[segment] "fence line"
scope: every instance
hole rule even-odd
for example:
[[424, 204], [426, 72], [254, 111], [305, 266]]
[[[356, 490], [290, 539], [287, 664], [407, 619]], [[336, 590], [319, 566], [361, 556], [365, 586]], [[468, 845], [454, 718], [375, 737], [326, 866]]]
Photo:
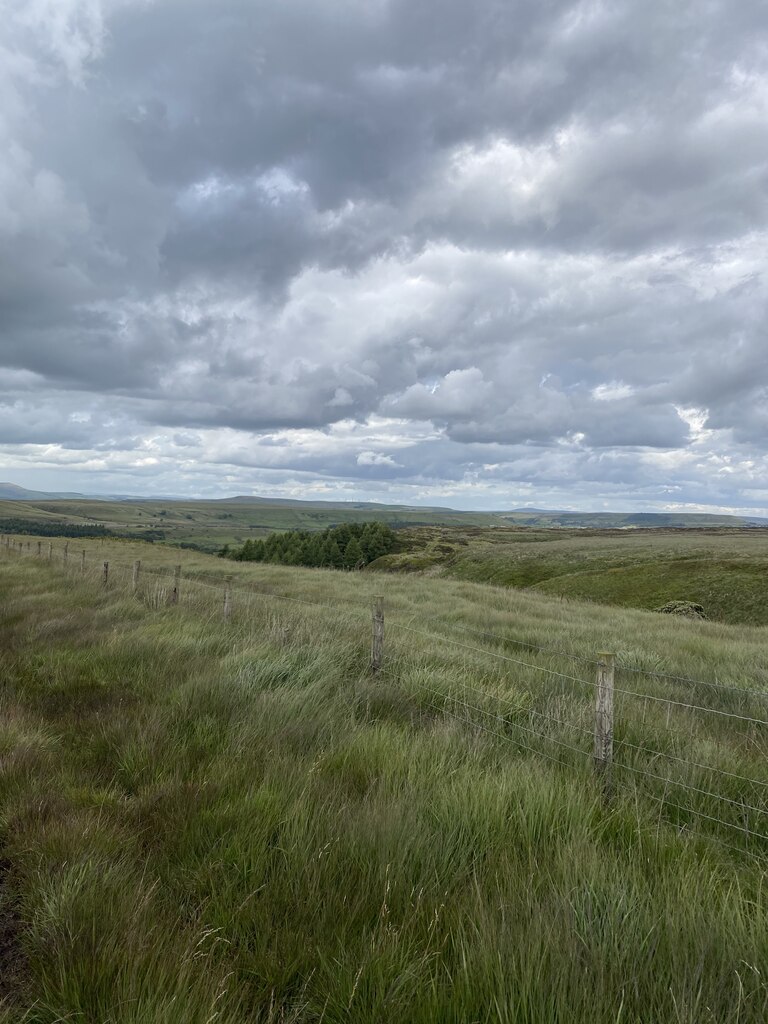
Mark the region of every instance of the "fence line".
[[464, 689], [492, 700], [498, 700], [510, 705], [506, 712], [517, 711], [543, 718], [567, 728], [574, 728], [590, 736], [593, 734], [592, 730], [574, 723], [568, 723], [524, 705], [514, 705], [510, 698], [504, 697], [503, 695], [493, 694], [465, 683], [463, 686]]
[[562, 747], [589, 757], [588, 752], [551, 736], [529, 728], [514, 720], [508, 720], [499, 715], [477, 706], [468, 704], [452, 694], [448, 694], [431, 688], [425, 688], [436, 696], [440, 696], [464, 707], [468, 710], [475, 711], [506, 726], [520, 729], [530, 734], [554, 743]]
[[575, 661], [592, 666], [597, 666], [597, 660], [588, 658], [584, 656], [547, 647], [540, 646], [533, 643], [486, 630], [481, 630], [461, 623], [447, 622], [438, 616], [430, 616], [419, 621], [424, 622], [438, 622], [438, 624], [484, 636], [490, 637], [535, 651]]
[[[438, 616], [430, 616], [420, 622], [431, 622], [494, 639], [519, 646], [529, 650], [564, 658], [587, 665], [596, 667], [598, 663], [596, 659], [549, 647], [542, 646], [499, 633], [454, 622], [447, 622]], [[698, 686], [706, 686], [768, 700], [768, 692], [725, 684], [714, 681], [652, 671], [620, 663], [616, 663], [617, 670], [656, 679], [692, 684]]]
[[620, 665], [621, 670], [655, 679], [686, 683], [699, 686], [707, 686], [728, 691], [739, 693], [762, 699], [768, 699], [768, 692], [756, 690], [710, 681], [641, 669], [634, 666]]
[[516, 738], [513, 742], [509, 736], [501, 732], [490, 729], [481, 723], [473, 721], [463, 716], [455, 714], [448, 709], [432, 703], [427, 702], [427, 706], [442, 714], [447, 715], [462, 723], [479, 729], [488, 734], [514, 743], [529, 751], [568, 768], [572, 767], [569, 763], [546, 752], [531, 746]]
[[[766, 719], [613, 686], [614, 656], [606, 653], [592, 659], [430, 616], [421, 621], [493, 638], [550, 657], [560, 657], [598, 668], [596, 679], [592, 681], [495, 651], [464, 643], [449, 635], [428, 632], [398, 620], [387, 624], [411, 634], [541, 674], [548, 679], [558, 679], [595, 689], [598, 697], [594, 715], [594, 730], [576, 721], [569, 721], [527, 705], [516, 704], [512, 698], [462, 682], [462, 697], [453, 692], [418, 684], [413, 693], [428, 708], [572, 770], [574, 765], [531, 743], [532, 738], [592, 760], [607, 800], [613, 799], [612, 772], [614, 768], [665, 787], [663, 797], [635, 786], [631, 793], [661, 802], [662, 806], [738, 832], [762, 842], [768, 842], [768, 832], [754, 831], [748, 824], [749, 815], [768, 815], [768, 806], [760, 806], [616, 759], [613, 740], [613, 692], [667, 706], [667, 724], [671, 707], [723, 717], [753, 727], [768, 726]], [[170, 605], [183, 604], [188, 584], [216, 592], [224, 600], [221, 613], [225, 621], [230, 620], [237, 594], [251, 599], [284, 601], [325, 610], [336, 608], [333, 604], [272, 593], [252, 586], [235, 586], [231, 576], [223, 578], [202, 572], [182, 576], [182, 566], [152, 566], [137, 560], [132, 564], [95, 560], [87, 564], [85, 548], [80, 558], [69, 558], [69, 542], [64, 544], [60, 568], [100, 582], [109, 590], [115, 587], [115, 570], [126, 573], [126, 585], [137, 595], [141, 578], [148, 577], [165, 585], [154, 591], [153, 601]], [[654, 761], [659, 758], [751, 786], [768, 789], [768, 782], [618, 738], [615, 751], [632, 750]], [[736, 823], [699, 809], [675, 803], [665, 796], [670, 786], [732, 808], [748, 818], [746, 823]], [[384, 666], [384, 599], [374, 598], [370, 671], [403, 682]], [[615, 666], [620, 670], [664, 681], [706, 686], [765, 699], [768, 693], [670, 674], [649, 672], [628, 666]], [[533, 727], [531, 719], [594, 737], [594, 753]], [[20, 555], [32, 555], [29, 541], [19, 542], [6, 536], [0, 539], [1, 546]], [[686, 826], [687, 833], [716, 841], [741, 854], [748, 853], [706, 832], [695, 832]], [[477, 701], [495, 702], [496, 712], [471, 701], [471, 694]], [[53, 562], [53, 542], [48, 543], [47, 562]], [[37, 558], [43, 562], [42, 542], [37, 543]], [[577, 688], [568, 688], [569, 697], [578, 698]], [[526, 722], [515, 719], [514, 715], [529, 716]], [[526, 743], [518, 733], [524, 733], [530, 741]]]
[[708, 707], [701, 705], [696, 705], [675, 700], [637, 692], [624, 689], [616, 688], [615, 692], [645, 700], [649, 700], [691, 710], [713, 714], [751, 723], [768, 726], [768, 721]]
[[[758, 814], [768, 814], [768, 807], [760, 808], [708, 790], [703, 790], [698, 787], [693, 786], [681, 780], [671, 779], [619, 761], [614, 761], [615, 766], [628, 771], [636, 773], [663, 783], [681, 788], [734, 806], [743, 811], [752, 811]], [[768, 839], [768, 835], [760, 837]]]
[[618, 741], [617, 745], [631, 748], [644, 753], [653, 757], [662, 757], [667, 759], [738, 780], [763, 787], [768, 788], [768, 782], [757, 780], [729, 771], [679, 757], [673, 754], [644, 747], [623, 739]]
[[[761, 864], [764, 864], [764, 857], [754, 851], [744, 847], [738, 847], [709, 832], [705, 833], [692, 829], [687, 822], [682, 826], [673, 822], [666, 821], [666, 823], [674, 825], [679, 831], [695, 837], [714, 842], [723, 847], [744, 857], [745, 856]], [[658, 803], [663, 807], [667, 806], [685, 812], [689, 809], [668, 800], [664, 797], [660, 797], [650, 793], [642, 793], [643, 797]], [[729, 824], [724, 821], [719, 824]], [[720, 819], [711, 819], [716, 822]]]
[[467, 650], [477, 652], [485, 656], [526, 667], [549, 675], [590, 686], [587, 680], [572, 676], [516, 659], [494, 652], [484, 650], [480, 648], [464, 644], [449, 637], [427, 633], [401, 623], [395, 623], [396, 628], [403, 629], [420, 636], [449, 643]]

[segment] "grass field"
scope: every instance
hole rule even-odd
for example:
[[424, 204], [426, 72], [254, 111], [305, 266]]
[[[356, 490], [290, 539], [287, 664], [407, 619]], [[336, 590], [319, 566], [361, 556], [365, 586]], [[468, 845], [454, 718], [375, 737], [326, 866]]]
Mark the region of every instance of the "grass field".
[[[225, 562], [201, 554], [129, 542], [78, 542], [65, 567], [59, 542], [51, 562], [35, 558], [35, 537], [26, 555], [0, 551], [3, 684], [0, 706], [2, 884], [0, 931], [5, 1022], [129, 1024], [244, 1024], [252, 1021], [555, 1024], [757, 1024], [768, 1017], [768, 896], [764, 883], [768, 840], [745, 832], [765, 832], [767, 644], [764, 629], [684, 620], [449, 578], [308, 570]], [[606, 648], [618, 652], [618, 688], [648, 694], [654, 701], [618, 693], [616, 799], [606, 808], [590, 765], [593, 667], [578, 661]], [[384, 593], [387, 621], [385, 672], [375, 679], [367, 671], [371, 597]], [[173, 577], [147, 571], [183, 562], [179, 605], [167, 605]], [[233, 616], [223, 622], [221, 579], [233, 574]], [[138, 592], [131, 594], [131, 563], [143, 559]], [[663, 672], [703, 680], [695, 684], [648, 675]], [[110, 561], [109, 586], [100, 586], [102, 561]], [[86, 574], [80, 576], [79, 549], [86, 549]]]
[[[26, 520], [32, 523], [65, 523], [82, 526], [100, 525], [117, 534], [161, 534], [164, 542], [174, 544], [190, 544], [209, 552], [219, 551], [224, 545], [237, 546], [252, 538], [264, 537], [272, 532], [295, 529], [318, 530], [345, 522], [364, 522], [374, 518], [395, 526], [443, 524], [464, 526], [497, 524], [503, 526], [503, 521], [488, 513], [466, 513], [443, 510], [409, 508], [344, 504], [250, 503], [246, 501], [109, 501], [60, 499], [48, 501], [0, 501], [0, 523], [9, 520]], [[17, 532], [12, 528], [6, 528], [6, 532]]]
[[625, 607], [653, 610], [671, 600], [686, 600], [701, 604], [710, 618], [722, 622], [768, 625], [768, 530], [654, 530], [608, 531], [517, 529], [502, 530], [460, 527], [452, 529], [424, 528], [402, 531], [404, 551], [376, 563], [379, 569], [398, 572], [418, 571], [507, 587], [526, 588], [553, 595]]

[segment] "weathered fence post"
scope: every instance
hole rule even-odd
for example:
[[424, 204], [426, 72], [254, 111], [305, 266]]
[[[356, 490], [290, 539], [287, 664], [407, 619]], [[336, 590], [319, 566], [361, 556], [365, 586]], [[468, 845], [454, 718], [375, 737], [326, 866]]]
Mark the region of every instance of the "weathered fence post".
[[52, 542], [49, 542], [48, 549], [48, 559], [50, 562], [52, 558], [53, 546]]
[[81, 574], [85, 575], [86, 567], [86, 551], [87, 550], [83, 549], [81, 555]]
[[103, 565], [102, 581], [105, 588], [108, 584], [109, 568], [109, 562], [104, 560]]
[[68, 541], [64, 543], [63, 555], [63, 559], [64, 563], [67, 563], [68, 557]]
[[141, 560], [137, 560], [133, 562], [132, 579], [132, 592], [135, 594], [138, 588], [139, 579], [141, 567]]
[[612, 796], [613, 723], [615, 654], [607, 652], [599, 652], [598, 657], [596, 681], [597, 690], [595, 712], [594, 751], [594, 768], [602, 783], [605, 800], [610, 800]]
[[42, 549], [42, 542], [38, 540], [37, 545], [37, 557], [41, 557]]
[[379, 596], [374, 598], [372, 613], [372, 637], [371, 660], [371, 669], [373, 673], [378, 673], [381, 668], [383, 658], [384, 636], [384, 608], [383, 597]]
[[170, 597], [170, 604], [176, 605], [179, 599], [179, 595], [181, 572], [181, 565], [176, 565], [174, 572], [174, 582]]
[[226, 577], [223, 601], [223, 616], [225, 621], [230, 621], [232, 609], [231, 586], [231, 576]]

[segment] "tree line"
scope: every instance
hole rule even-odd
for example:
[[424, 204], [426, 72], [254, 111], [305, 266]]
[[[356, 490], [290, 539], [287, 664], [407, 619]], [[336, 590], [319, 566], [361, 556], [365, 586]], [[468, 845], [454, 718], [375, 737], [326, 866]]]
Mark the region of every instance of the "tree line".
[[230, 549], [228, 545], [221, 550], [220, 556], [240, 561], [251, 561], [310, 567], [324, 567], [340, 569], [352, 569], [361, 568], [378, 558], [393, 551], [396, 544], [395, 534], [388, 525], [378, 522], [344, 524], [328, 528], [322, 531], [293, 530], [281, 533], [274, 533], [263, 539], [248, 539], [239, 549]]
[[147, 530], [140, 533], [134, 532], [117, 532], [108, 528], [101, 524], [76, 524], [51, 520], [32, 520], [16, 517], [0, 518], [0, 534], [20, 534], [30, 536], [93, 539], [103, 538], [118, 539], [131, 539], [151, 542], [165, 540], [164, 532], [157, 530]]
[[103, 525], [95, 524], [73, 524], [62, 521], [56, 521], [46, 520], [42, 521], [25, 519], [16, 517], [0, 518], [0, 532], [12, 534], [24, 534], [32, 536], [82, 538], [103, 538], [115, 536], [112, 532]]

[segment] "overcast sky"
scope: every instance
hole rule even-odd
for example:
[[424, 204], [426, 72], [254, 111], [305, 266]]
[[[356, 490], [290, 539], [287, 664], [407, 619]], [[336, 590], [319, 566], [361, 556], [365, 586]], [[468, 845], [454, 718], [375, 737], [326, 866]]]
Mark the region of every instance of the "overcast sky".
[[593, 509], [724, 508], [765, 512], [768, 505], [768, 5], [757, 0], [0, 0], [0, 478], [40, 489], [216, 497], [247, 493], [505, 508], [523, 505]]

